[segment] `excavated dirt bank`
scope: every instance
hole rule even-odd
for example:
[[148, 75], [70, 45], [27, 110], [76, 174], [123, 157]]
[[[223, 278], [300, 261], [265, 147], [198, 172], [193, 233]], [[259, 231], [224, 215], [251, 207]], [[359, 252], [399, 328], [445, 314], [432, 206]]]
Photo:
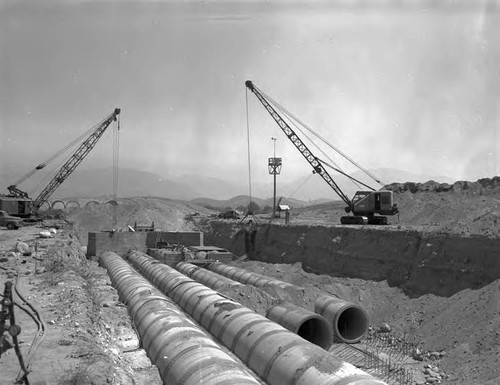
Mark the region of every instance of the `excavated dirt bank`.
[[396, 226], [374, 227], [323, 226], [274, 224], [269, 226], [263, 221], [255, 235], [255, 255], [251, 253], [246, 225], [235, 221], [209, 222], [205, 228], [205, 241], [229, 249], [239, 256], [249, 255], [253, 261], [244, 263], [245, 268], [272, 276], [305, 288], [305, 298], [313, 298], [317, 288], [361, 305], [369, 312], [372, 325], [390, 324], [397, 335], [404, 335], [418, 341], [423, 351], [440, 353], [439, 366], [449, 377], [442, 383], [470, 385], [491, 385], [499, 383], [500, 351], [500, 239], [480, 235], [464, 236], [425, 229], [418, 231]]
[[[402, 230], [391, 227], [303, 226], [262, 225], [258, 228], [255, 238], [256, 253], [251, 259], [272, 263], [292, 263], [301, 262], [304, 270], [309, 272], [326, 274], [338, 277], [347, 277], [378, 281], [386, 280], [390, 286], [400, 287], [409, 297], [417, 297], [426, 294], [433, 294], [447, 297], [465, 289], [477, 289], [500, 278], [500, 239], [482, 236], [462, 237], [455, 235]], [[239, 256], [249, 252], [245, 248], [245, 228], [236, 222], [210, 222], [206, 229], [205, 239], [207, 243], [227, 248]]]

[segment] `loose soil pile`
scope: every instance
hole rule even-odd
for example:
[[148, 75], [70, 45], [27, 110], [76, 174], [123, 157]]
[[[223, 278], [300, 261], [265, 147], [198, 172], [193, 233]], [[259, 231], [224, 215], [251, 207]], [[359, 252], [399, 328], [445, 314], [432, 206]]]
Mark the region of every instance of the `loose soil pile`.
[[76, 231], [83, 245], [87, 245], [87, 236], [88, 232], [108, 231], [112, 229], [119, 231], [128, 231], [128, 226], [132, 227], [136, 224], [140, 226], [149, 226], [153, 225], [156, 231], [191, 231], [197, 229], [191, 216], [198, 215], [205, 217], [216, 212], [197, 205], [169, 199], [159, 198], [147, 198], [139, 197], [119, 199], [117, 205], [109, 203], [89, 203], [85, 201], [81, 201], [82, 208], [72, 207], [68, 209], [68, 223], [72, 229]]

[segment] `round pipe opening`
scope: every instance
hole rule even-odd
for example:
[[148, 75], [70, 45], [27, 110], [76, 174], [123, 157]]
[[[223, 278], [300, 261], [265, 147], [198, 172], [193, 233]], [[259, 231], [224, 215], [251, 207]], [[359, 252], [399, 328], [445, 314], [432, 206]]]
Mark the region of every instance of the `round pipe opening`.
[[266, 317], [308, 341], [319, 346], [325, 350], [329, 348], [333, 342], [333, 330], [329, 321], [321, 315], [317, 314], [288, 302], [283, 301], [268, 309], [266, 313]]
[[301, 324], [296, 332], [297, 335], [310, 342], [317, 345], [326, 350], [328, 350], [332, 344], [333, 340], [331, 327], [326, 320], [322, 317], [312, 317], [307, 319]]
[[342, 310], [341, 310], [334, 325], [335, 331], [335, 336], [342, 341], [348, 343], [355, 343], [362, 339], [368, 331], [369, 323], [368, 316], [365, 310], [356, 306], [349, 306]]

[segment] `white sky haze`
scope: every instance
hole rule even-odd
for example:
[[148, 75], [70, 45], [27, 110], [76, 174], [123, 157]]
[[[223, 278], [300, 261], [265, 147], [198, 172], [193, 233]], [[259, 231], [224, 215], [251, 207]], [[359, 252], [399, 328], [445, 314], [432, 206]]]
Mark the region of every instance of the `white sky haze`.
[[[151, 171], [163, 176], [200, 173], [220, 178], [248, 179], [245, 80], [249, 79], [282, 105], [366, 168], [392, 168], [458, 180], [473, 180], [500, 174], [500, 6], [496, 0], [449, 2], [434, 8], [429, 1], [358, 1], [359, 6], [348, 6], [350, 2], [234, 1], [14, 1], [0, 0], [0, 173], [23, 174], [112, 112], [115, 107], [121, 107], [120, 166]], [[274, 152], [271, 137], [277, 137], [276, 154], [284, 159], [283, 175], [293, 178], [309, 173], [309, 167], [268, 115], [253, 94], [248, 94], [252, 177], [268, 180], [267, 159]], [[109, 132], [85, 161], [85, 167], [109, 167], [112, 163], [112, 144]]]

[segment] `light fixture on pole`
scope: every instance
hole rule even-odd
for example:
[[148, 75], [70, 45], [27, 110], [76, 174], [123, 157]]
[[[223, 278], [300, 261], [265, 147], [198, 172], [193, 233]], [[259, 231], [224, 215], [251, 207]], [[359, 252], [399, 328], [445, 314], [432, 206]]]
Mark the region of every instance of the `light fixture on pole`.
[[273, 157], [268, 159], [268, 166], [269, 174], [272, 174], [274, 179], [274, 183], [273, 204], [273, 211], [277, 210], [276, 209], [276, 176], [280, 174], [282, 165], [282, 158], [276, 158], [276, 142], [277, 138], [273, 137], [270, 138], [273, 142]]

